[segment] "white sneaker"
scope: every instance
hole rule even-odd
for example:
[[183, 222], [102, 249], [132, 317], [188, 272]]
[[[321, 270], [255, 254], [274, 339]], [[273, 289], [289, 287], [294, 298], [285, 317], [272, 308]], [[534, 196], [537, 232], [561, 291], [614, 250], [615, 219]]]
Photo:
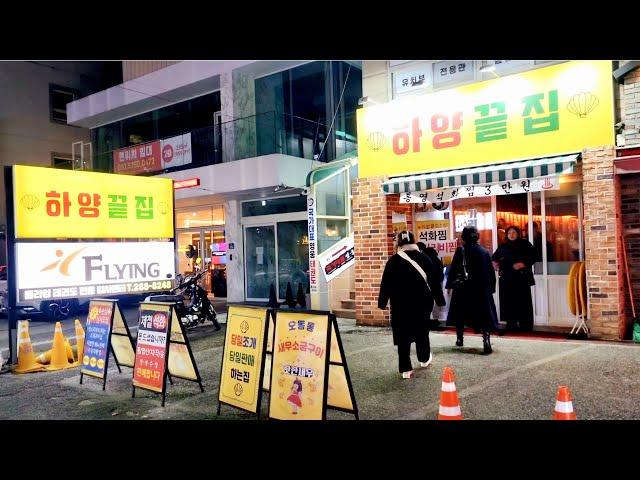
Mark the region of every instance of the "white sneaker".
[[412, 369], [411, 371], [406, 372], [402, 372], [402, 378], [404, 379], [408, 379], [412, 378], [414, 373]]
[[426, 367], [430, 365], [432, 361], [433, 357], [431, 351], [430, 354], [429, 358], [427, 362], [419, 362], [421, 367]]

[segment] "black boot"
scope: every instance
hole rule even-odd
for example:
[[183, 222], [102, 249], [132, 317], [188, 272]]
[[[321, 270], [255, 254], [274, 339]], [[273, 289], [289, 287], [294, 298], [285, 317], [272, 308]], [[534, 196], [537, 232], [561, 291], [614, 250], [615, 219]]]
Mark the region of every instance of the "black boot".
[[457, 333], [457, 337], [456, 344], [457, 347], [462, 347], [463, 345], [463, 334], [461, 333]]
[[487, 355], [492, 353], [492, 348], [490, 342], [490, 334], [488, 333], [483, 333], [483, 340], [484, 354]]

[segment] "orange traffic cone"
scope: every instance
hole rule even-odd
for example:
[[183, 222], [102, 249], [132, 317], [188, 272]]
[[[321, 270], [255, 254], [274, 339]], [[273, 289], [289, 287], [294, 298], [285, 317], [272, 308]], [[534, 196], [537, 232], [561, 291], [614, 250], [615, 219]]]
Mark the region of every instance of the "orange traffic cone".
[[560, 386], [557, 393], [557, 398], [553, 415], [553, 420], [576, 420], [576, 414], [573, 408], [572, 399], [571, 394], [568, 387], [564, 386]]
[[76, 319], [75, 321], [76, 343], [77, 361], [80, 365], [83, 360], [83, 356], [85, 336], [85, 332], [79, 319]]
[[67, 356], [67, 360], [73, 363], [75, 360], [72, 348], [70, 343], [67, 337], [65, 335], [64, 337], [65, 349]]
[[454, 381], [455, 378], [453, 370], [449, 367], [445, 367], [443, 374], [438, 420], [463, 420], [462, 416], [456, 388]]
[[18, 338], [17, 342], [18, 346], [18, 365], [13, 370], [14, 373], [26, 373], [39, 371], [43, 370], [43, 366], [37, 363], [33, 350], [29, 334], [29, 324], [27, 320], [23, 320], [18, 322]]
[[68, 358], [65, 343], [64, 336], [62, 332], [61, 323], [56, 321], [53, 343], [53, 348], [50, 365], [45, 370], [52, 371], [68, 368], [73, 365], [68, 362]]

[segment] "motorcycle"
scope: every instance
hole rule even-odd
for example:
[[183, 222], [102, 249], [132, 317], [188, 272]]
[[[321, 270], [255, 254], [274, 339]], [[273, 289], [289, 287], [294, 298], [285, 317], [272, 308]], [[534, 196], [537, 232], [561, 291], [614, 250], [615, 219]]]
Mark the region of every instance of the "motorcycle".
[[[192, 328], [208, 320], [212, 322], [217, 332], [221, 327], [217, 319], [217, 314], [213, 306], [207, 296], [207, 292], [199, 284], [200, 279], [209, 271], [206, 268], [197, 273], [183, 277], [179, 274], [175, 277], [178, 281], [178, 285], [167, 294], [155, 295], [148, 296], [144, 301], [154, 301], [175, 303], [176, 312], [181, 321], [186, 328]], [[189, 297], [189, 303], [185, 305], [185, 296]]]

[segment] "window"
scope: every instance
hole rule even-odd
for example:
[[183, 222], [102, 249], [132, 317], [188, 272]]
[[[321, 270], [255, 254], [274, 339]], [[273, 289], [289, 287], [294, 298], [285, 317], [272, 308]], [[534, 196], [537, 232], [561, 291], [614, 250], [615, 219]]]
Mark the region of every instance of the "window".
[[71, 170], [73, 169], [73, 164], [72, 160], [71, 155], [58, 154], [52, 153], [52, 166], [55, 168]]
[[307, 205], [307, 200], [305, 196], [298, 196], [249, 201], [242, 203], [242, 216], [245, 217], [265, 215], [290, 213], [295, 212], [306, 211]]
[[49, 87], [50, 111], [50, 121], [56, 123], [67, 124], [67, 113], [66, 108], [67, 104], [76, 100], [80, 96], [76, 90], [52, 84], [50, 84]]

